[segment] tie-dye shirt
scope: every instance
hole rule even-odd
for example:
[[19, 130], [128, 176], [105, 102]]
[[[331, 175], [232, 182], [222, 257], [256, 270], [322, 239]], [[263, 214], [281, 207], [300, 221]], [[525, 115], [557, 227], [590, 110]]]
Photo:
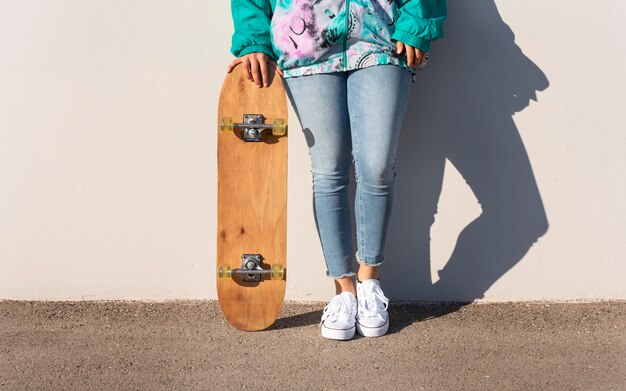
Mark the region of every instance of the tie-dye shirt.
[[426, 52], [430, 51], [430, 41], [443, 37], [443, 22], [446, 16], [445, 0], [231, 0], [235, 28], [232, 51], [237, 57], [253, 52], [263, 52], [274, 58], [286, 77], [345, 71], [385, 64], [394, 64], [414, 73], [413, 69], [408, 67], [405, 56], [396, 54], [396, 41], [400, 41]]

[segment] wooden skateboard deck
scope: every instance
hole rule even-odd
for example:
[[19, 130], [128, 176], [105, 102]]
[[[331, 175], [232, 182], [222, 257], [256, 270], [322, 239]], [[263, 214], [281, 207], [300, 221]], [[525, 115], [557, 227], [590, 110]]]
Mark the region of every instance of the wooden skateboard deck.
[[[286, 236], [287, 166], [287, 141], [286, 126], [288, 119], [286, 96], [280, 76], [273, 69], [269, 70], [271, 83], [268, 87], [260, 88], [246, 78], [243, 66], [238, 64], [225, 78], [220, 95], [218, 110], [218, 211], [217, 234], [217, 291], [221, 309], [227, 321], [238, 329], [249, 331], [267, 329], [277, 318], [284, 299], [286, 283]], [[254, 128], [264, 121], [266, 127]]]

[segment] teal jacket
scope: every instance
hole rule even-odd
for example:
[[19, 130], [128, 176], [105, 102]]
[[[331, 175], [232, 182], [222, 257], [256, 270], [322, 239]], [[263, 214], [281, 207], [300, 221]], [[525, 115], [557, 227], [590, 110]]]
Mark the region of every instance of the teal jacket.
[[403, 55], [395, 54], [395, 42], [399, 41], [429, 53], [430, 42], [444, 36], [443, 26], [447, 15], [445, 0], [231, 0], [231, 8], [234, 25], [231, 52], [237, 57], [254, 52], [262, 52], [273, 58], [284, 73], [284, 77], [351, 70], [379, 64], [395, 64], [410, 70]]

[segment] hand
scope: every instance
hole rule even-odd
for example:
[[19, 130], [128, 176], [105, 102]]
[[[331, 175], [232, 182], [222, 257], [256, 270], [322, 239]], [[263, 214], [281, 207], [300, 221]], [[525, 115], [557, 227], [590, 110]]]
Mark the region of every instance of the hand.
[[419, 49], [403, 43], [397, 40], [396, 44], [397, 54], [401, 54], [406, 51], [407, 65], [410, 67], [416, 68], [420, 66], [423, 62], [425, 58], [425, 53]]
[[269, 84], [268, 66], [271, 66], [275, 68], [277, 73], [282, 77], [284, 73], [270, 57], [263, 53], [256, 52], [254, 53], [250, 53], [241, 57], [237, 58], [230, 63], [227, 69], [227, 73], [230, 73], [236, 65], [243, 64], [247, 79], [255, 83], [260, 88], [264, 86], [267, 87]]

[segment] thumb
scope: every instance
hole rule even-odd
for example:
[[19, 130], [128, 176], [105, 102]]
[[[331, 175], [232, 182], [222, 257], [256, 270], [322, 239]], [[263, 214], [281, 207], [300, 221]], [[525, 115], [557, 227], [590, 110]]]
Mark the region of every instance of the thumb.
[[236, 58], [228, 65], [227, 69], [227, 73], [230, 73], [236, 65], [237, 65], [242, 62], [241, 58]]

